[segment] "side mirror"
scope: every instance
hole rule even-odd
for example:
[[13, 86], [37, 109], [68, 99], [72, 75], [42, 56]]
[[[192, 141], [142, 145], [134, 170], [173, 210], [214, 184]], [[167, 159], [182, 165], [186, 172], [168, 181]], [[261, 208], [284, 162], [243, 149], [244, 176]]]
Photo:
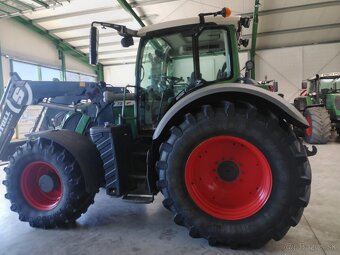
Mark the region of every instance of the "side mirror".
[[277, 81], [273, 81], [273, 92], [278, 92], [278, 82]]
[[245, 39], [241, 38], [239, 40], [239, 44], [243, 46], [243, 47], [247, 47], [249, 43], [249, 39]]
[[308, 85], [307, 81], [302, 81], [301, 88], [303, 89], [307, 89], [307, 85]]
[[254, 62], [252, 60], [248, 60], [245, 64], [245, 67], [247, 71], [249, 71], [253, 69], [254, 67]]
[[97, 65], [98, 63], [98, 46], [99, 32], [97, 27], [93, 26], [91, 27], [90, 36], [90, 41], [89, 58], [89, 63], [92, 65]]
[[121, 43], [122, 47], [128, 47], [134, 45], [134, 41], [132, 36], [126, 36], [121, 39]]
[[241, 16], [240, 21], [241, 26], [246, 27], [244, 28], [248, 28], [250, 27], [251, 19], [248, 17], [242, 17]]

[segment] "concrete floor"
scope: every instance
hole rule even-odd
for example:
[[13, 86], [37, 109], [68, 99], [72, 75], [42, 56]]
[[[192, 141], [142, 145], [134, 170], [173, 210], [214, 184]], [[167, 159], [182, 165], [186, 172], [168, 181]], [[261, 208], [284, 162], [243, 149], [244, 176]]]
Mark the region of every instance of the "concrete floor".
[[[340, 208], [340, 167], [339, 161], [340, 142], [334, 142], [327, 145], [319, 146], [317, 156], [310, 158], [313, 173], [312, 192], [311, 202], [298, 226], [290, 230], [281, 242], [270, 241], [263, 249], [251, 251], [240, 250], [236, 251], [225, 248], [218, 248], [210, 247], [204, 239], [193, 239], [188, 236], [188, 231], [184, 228], [174, 224], [171, 213], [163, 208], [161, 195], [157, 195], [155, 203], [148, 205], [129, 204], [118, 199], [107, 197], [103, 191], [97, 195], [95, 205], [90, 207], [89, 211], [78, 220], [76, 227], [68, 229], [52, 230], [43, 230], [30, 228], [28, 224], [19, 221], [16, 214], [10, 211], [8, 202], [4, 197], [5, 190], [3, 186], [0, 187], [0, 254], [10, 255], [15, 254], [47, 254], [51, 255], [74, 254], [142, 254], [146, 255], [157, 254], [200, 254], [204, 255], [227, 254], [325, 254], [340, 254], [340, 220], [339, 216]], [[0, 180], [4, 179], [4, 171], [0, 172]]]

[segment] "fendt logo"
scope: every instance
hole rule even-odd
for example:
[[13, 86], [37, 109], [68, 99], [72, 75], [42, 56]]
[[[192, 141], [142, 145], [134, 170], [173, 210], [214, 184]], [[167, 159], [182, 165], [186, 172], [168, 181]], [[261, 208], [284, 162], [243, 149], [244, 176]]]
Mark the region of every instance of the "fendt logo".
[[15, 88], [12, 94], [8, 97], [7, 102], [6, 102], [11, 111], [15, 113], [19, 113], [24, 106], [29, 105], [32, 103], [32, 91], [30, 86], [27, 83], [23, 86], [19, 86]]

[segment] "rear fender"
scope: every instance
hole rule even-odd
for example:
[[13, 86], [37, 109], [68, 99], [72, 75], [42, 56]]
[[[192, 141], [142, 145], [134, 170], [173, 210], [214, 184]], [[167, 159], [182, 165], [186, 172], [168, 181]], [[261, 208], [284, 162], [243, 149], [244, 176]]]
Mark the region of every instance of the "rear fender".
[[207, 86], [196, 90], [182, 98], [173, 105], [162, 118], [153, 135], [153, 140], [155, 141], [165, 134], [167, 130], [179, 120], [177, 119], [186, 113], [192, 111], [192, 109], [202, 104], [211, 103], [221, 100], [238, 100], [252, 103], [258, 107], [264, 107], [271, 110], [280, 119], [284, 119], [289, 123], [297, 127], [304, 129], [308, 127], [308, 123], [301, 113], [292, 105], [284, 99], [276, 94], [254, 86], [236, 83], [229, 84], [219, 84]]

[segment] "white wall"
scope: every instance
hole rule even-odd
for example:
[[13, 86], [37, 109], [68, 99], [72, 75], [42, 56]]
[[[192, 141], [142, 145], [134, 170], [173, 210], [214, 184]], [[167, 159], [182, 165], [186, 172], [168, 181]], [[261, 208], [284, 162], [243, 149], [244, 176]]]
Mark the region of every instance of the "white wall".
[[264, 80], [266, 75], [268, 79], [276, 79], [279, 83], [279, 91], [283, 93], [288, 101], [292, 101], [299, 93], [301, 85], [301, 81], [311, 77], [318, 73], [336, 72], [340, 72], [340, 43], [333, 44], [327, 44], [315, 45], [296, 47], [277, 49], [258, 51], [256, 54], [256, 80]]
[[4, 86], [8, 83], [9, 79], [9, 75], [8, 75], [10, 72], [10, 65], [8, 59], [7, 59], [4, 57], [0, 56], [1, 57], [2, 65], [2, 70]]
[[[54, 44], [42, 36], [17, 22], [9, 19], [0, 19], [0, 42], [2, 54], [8, 55], [9, 57], [27, 61], [43, 65], [61, 68], [61, 63], [58, 57], [58, 53]], [[70, 56], [65, 55], [66, 65], [67, 69], [89, 74], [95, 74], [93, 70], [89, 66]], [[4, 80], [5, 85], [9, 75], [9, 69], [7, 68], [9, 60], [6, 58], [2, 58], [3, 62], [2, 61], [3, 67]]]
[[123, 65], [119, 65], [115, 66], [104, 67], [104, 74], [105, 82], [114, 86], [118, 86], [135, 85], [135, 64], [127, 64]]

